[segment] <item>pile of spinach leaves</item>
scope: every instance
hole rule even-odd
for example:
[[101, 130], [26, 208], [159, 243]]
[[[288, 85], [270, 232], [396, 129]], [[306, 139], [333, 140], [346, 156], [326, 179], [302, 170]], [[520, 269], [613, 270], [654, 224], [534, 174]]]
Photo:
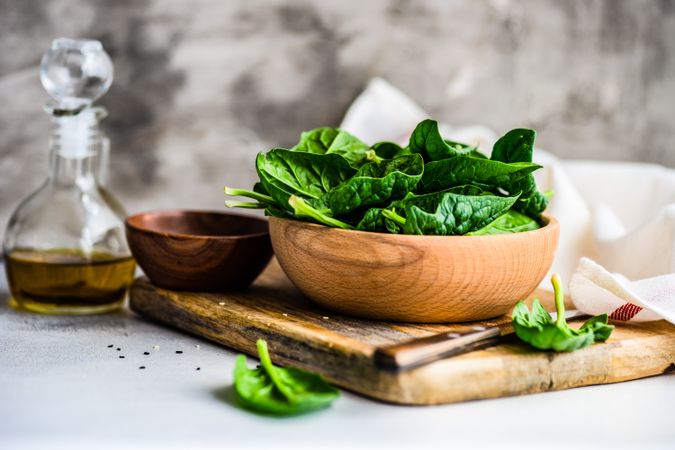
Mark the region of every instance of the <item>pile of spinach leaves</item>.
[[347, 132], [334, 128], [320, 128], [302, 133], [298, 144], [289, 149], [275, 148], [256, 157], [256, 170], [260, 181], [250, 190], [225, 187], [226, 195], [247, 197], [253, 201], [226, 201], [226, 206], [264, 209], [267, 215], [308, 221], [332, 227], [367, 231], [425, 235], [479, 235], [521, 232], [539, 228], [539, 219], [547, 204], [547, 196], [538, 191], [533, 172], [542, 167], [531, 162], [536, 134], [532, 129], [514, 129], [496, 141], [489, 158], [475, 147], [445, 139], [441, 136], [437, 121], [427, 119], [418, 124], [411, 136], [408, 146], [403, 147], [391, 142], [379, 142], [371, 147]]

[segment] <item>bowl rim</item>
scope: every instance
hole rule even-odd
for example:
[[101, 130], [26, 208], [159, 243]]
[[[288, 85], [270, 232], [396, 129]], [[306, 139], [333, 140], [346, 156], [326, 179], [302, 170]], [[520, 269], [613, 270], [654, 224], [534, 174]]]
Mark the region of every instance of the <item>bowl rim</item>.
[[210, 210], [188, 209], [172, 208], [174, 209], [159, 209], [140, 212], [127, 216], [124, 222], [127, 229], [142, 233], [147, 233], [164, 237], [176, 237], [186, 239], [192, 239], [196, 238], [200, 239], [221, 240], [236, 240], [247, 239], [269, 235], [269, 230], [260, 232], [237, 235], [223, 235], [219, 236], [183, 233], [168, 231], [160, 231], [155, 229], [143, 227], [132, 223], [132, 220], [141, 216], [156, 215], [183, 215], [186, 213], [199, 215], [202, 214], [227, 216], [264, 223], [270, 223], [267, 219], [250, 215], [234, 213], [223, 211]]
[[333, 232], [349, 233], [362, 236], [371, 235], [386, 236], [391, 239], [399, 239], [403, 240], [414, 239], [442, 239], [446, 240], [453, 239], [466, 239], [471, 238], [475, 240], [482, 239], [503, 239], [508, 238], [512, 239], [518, 236], [531, 236], [538, 233], [547, 233], [559, 229], [559, 221], [553, 216], [549, 214], [542, 214], [545, 224], [538, 229], [514, 233], [509, 233], [486, 235], [475, 235], [471, 236], [463, 235], [426, 235], [398, 234], [367, 231], [334, 227], [293, 219], [273, 216], [269, 217], [269, 222], [279, 221], [286, 222], [293, 222], [301, 226], [318, 229], [333, 230]]

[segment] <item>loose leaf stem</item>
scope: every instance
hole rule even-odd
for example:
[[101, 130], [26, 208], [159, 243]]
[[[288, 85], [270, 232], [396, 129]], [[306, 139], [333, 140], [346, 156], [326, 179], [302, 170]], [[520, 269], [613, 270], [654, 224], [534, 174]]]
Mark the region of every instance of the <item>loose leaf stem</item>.
[[232, 208], [236, 207], [250, 209], [265, 209], [270, 205], [263, 203], [257, 202], [229, 201], [225, 201], [225, 206]]
[[555, 321], [556, 326], [561, 327], [565, 326], [566, 322], [565, 316], [564, 295], [559, 274], [556, 273], [552, 276], [551, 281], [554, 289], [555, 303], [557, 315], [556, 322]]
[[351, 225], [333, 218], [318, 210], [312, 207], [303, 199], [294, 195], [289, 198], [288, 202], [294, 210], [296, 216], [303, 217], [308, 217], [313, 219], [320, 223], [330, 226], [346, 229], [355, 229]]
[[249, 190], [237, 188], [233, 188], [226, 186], [224, 189], [226, 195], [235, 196], [239, 196], [248, 197], [258, 201], [258, 202], [263, 203], [270, 205], [274, 205], [275, 203], [273, 198], [267, 195], [257, 192]]
[[297, 402], [296, 396], [294, 394], [282, 380], [280, 379], [275, 367], [272, 362], [269, 353], [266, 341], [261, 339], [257, 340], [257, 347], [261, 364], [277, 388], [292, 405]]

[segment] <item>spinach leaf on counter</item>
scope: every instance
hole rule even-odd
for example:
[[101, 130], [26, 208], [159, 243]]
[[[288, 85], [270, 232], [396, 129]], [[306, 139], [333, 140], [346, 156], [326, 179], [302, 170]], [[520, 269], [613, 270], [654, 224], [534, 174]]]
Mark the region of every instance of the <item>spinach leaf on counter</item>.
[[324, 380], [320, 375], [296, 368], [285, 368], [274, 366], [271, 360], [266, 342], [258, 339], [257, 346], [261, 364], [255, 369], [247, 368], [245, 355], [237, 355], [234, 372], [234, 387], [238, 398], [244, 407], [259, 412], [276, 415], [294, 415], [326, 407], [339, 397], [339, 391]]
[[557, 317], [555, 321], [540, 303], [538, 299], [534, 299], [531, 312], [525, 303], [521, 301], [516, 304], [512, 313], [512, 322], [516, 335], [523, 341], [540, 350], [553, 350], [559, 352], [570, 352], [588, 346], [595, 342], [603, 342], [608, 339], [615, 326], [608, 324], [608, 317], [606, 313], [587, 320], [578, 330], [569, 327], [565, 319], [564, 296], [559, 276], [558, 274], [554, 274], [551, 280], [554, 288]]
[[406, 148], [392, 142], [379, 142], [369, 146], [351, 134], [336, 128], [319, 128], [303, 133], [297, 145], [290, 149], [273, 149], [257, 156], [256, 165], [259, 181], [252, 190], [226, 187], [225, 195], [247, 197], [248, 201], [226, 200], [226, 206], [264, 209], [266, 215], [308, 221], [332, 227], [378, 232], [414, 234], [461, 234], [478, 235], [522, 232], [538, 228], [540, 215], [547, 205], [547, 197], [538, 191], [533, 172], [541, 167], [531, 161], [536, 132], [526, 129], [512, 130], [496, 142], [490, 159], [472, 146], [444, 139], [435, 120], [427, 119], [417, 125]]

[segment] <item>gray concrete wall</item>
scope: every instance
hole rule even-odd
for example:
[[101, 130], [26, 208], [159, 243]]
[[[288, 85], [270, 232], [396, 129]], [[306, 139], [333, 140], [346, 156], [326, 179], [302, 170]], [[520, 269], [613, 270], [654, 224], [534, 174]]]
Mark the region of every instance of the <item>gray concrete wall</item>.
[[40, 106], [47, 99], [38, 81], [38, 61], [52, 38], [60, 36], [100, 38], [114, 59], [117, 80], [102, 102], [112, 113], [105, 124], [112, 139], [112, 188], [131, 211], [160, 207], [182, 206], [220, 208], [224, 184], [247, 186], [254, 180], [253, 160], [255, 153], [273, 146], [293, 143], [300, 131], [322, 125], [337, 125], [349, 104], [372, 76], [383, 76], [414, 98], [435, 117], [453, 124], [484, 123], [501, 132], [520, 125], [538, 129], [540, 145], [563, 157], [651, 161], [675, 167], [675, 0], [471, 0], [460, 1], [348, 0], [334, 1], [170, 0], [62, 1], [0, 0], [0, 226], [19, 200], [39, 184], [45, 175], [49, 121]]

